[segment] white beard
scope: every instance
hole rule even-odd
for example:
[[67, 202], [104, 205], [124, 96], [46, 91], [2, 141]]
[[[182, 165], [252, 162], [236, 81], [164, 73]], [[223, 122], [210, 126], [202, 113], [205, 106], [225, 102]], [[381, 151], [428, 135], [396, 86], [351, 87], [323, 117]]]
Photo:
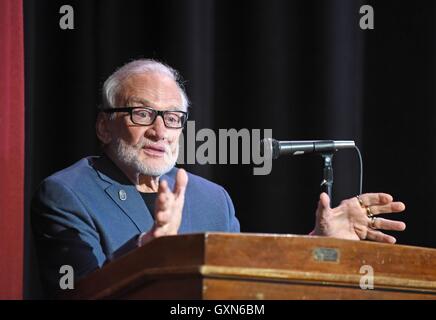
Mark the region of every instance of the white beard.
[[113, 150], [117, 159], [127, 167], [132, 168], [136, 173], [141, 175], [157, 177], [165, 174], [171, 170], [175, 165], [178, 157], [179, 147], [178, 143], [176, 146], [176, 151], [174, 157], [169, 147], [165, 149], [165, 154], [161, 164], [152, 166], [153, 165], [148, 165], [143, 161], [139, 161], [139, 153], [142, 152], [142, 149], [145, 145], [152, 144], [144, 138], [134, 146], [127, 144], [124, 140], [117, 138], [112, 145]]

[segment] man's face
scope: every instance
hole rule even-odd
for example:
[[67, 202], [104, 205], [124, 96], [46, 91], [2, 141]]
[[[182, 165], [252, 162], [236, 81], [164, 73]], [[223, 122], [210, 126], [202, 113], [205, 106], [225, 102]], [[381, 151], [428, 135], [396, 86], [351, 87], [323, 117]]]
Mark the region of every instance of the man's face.
[[[110, 125], [112, 136], [112, 140], [108, 146], [121, 164], [136, 173], [149, 176], [160, 176], [173, 168], [177, 160], [179, 148], [178, 142], [182, 129], [174, 129], [165, 127], [162, 117], [158, 115], [152, 125], [146, 126], [137, 125], [132, 122], [129, 114], [119, 113]], [[177, 84], [168, 76], [157, 73], [145, 73], [129, 77], [123, 84], [119, 94], [116, 98], [116, 107], [149, 107], [158, 110], [178, 110], [183, 111], [181, 95]]]

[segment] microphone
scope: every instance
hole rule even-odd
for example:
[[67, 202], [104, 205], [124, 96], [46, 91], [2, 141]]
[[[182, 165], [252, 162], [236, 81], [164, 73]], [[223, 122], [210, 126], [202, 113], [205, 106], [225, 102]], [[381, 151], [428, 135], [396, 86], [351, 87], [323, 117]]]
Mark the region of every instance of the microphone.
[[323, 153], [334, 152], [338, 150], [343, 149], [355, 148], [355, 142], [350, 140], [351, 141], [341, 140], [317, 140], [295, 141], [280, 141], [270, 138], [266, 138], [261, 141], [261, 155], [263, 156], [265, 149], [267, 155], [271, 155], [273, 159], [277, 159], [280, 155], [289, 155], [294, 156], [309, 153]]

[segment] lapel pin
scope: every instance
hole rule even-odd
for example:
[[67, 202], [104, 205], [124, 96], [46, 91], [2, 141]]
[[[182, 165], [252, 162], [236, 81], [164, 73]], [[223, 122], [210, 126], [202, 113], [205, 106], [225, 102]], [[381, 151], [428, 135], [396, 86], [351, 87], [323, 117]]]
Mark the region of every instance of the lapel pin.
[[119, 192], [119, 196], [120, 200], [125, 201], [127, 199], [127, 195], [125, 191], [124, 190], [120, 190]]

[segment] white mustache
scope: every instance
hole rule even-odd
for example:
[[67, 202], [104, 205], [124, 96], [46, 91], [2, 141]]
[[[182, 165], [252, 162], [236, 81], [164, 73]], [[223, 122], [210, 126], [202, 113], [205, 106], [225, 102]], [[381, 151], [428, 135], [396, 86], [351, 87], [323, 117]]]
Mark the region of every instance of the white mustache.
[[141, 149], [147, 147], [152, 147], [163, 148], [165, 149], [165, 153], [169, 154], [171, 153], [171, 149], [169, 144], [167, 143], [157, 143], [149, 140], [145, 138], [142, 138], [140, 142], [137, 145], [138, 149]]

